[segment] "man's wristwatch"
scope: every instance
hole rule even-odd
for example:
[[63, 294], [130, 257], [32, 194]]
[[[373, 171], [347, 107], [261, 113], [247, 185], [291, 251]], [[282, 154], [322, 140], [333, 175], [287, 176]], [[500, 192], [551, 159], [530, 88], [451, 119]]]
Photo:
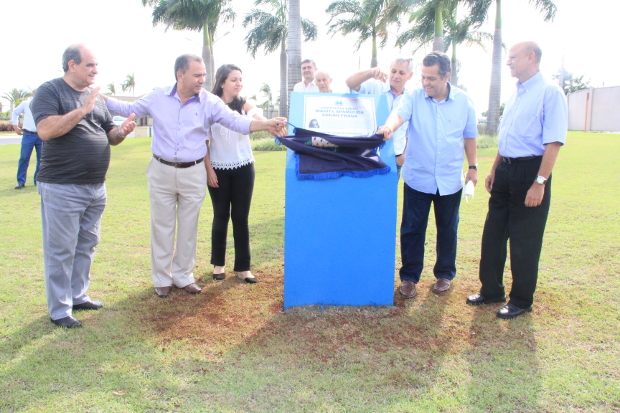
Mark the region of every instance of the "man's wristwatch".
[[535, 182], [541, 185], [545, 185], [547, 181], [547, 179], [542, 176], [537, 176], [534, 182]]
[[477, 165], [471, 165], [470, 164], [469, 169], [473, 169], [475, 170], [479, 169], [477, 167]]

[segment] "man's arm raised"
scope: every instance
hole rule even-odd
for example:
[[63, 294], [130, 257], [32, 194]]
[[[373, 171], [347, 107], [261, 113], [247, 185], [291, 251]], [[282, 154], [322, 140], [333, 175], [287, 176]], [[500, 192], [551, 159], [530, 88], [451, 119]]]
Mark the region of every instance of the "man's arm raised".
[[98, 87], [91, 90], [90, 94], [85, 99], [83, 106], [64, 115], [56, 115], [50, 116], [40, 121], [37, 125], [37, 132], [39, 137], [43, 140], [50, 140], [66, 134], [72, 129], [89, 113], [93, 111], [100, 88]]
[[349, 88], [356, 91], [356, 92], [360, 90], [361, 84], [366, 81], [373, 78], [381, 81], [385, 83], [387, 80], [387, 74], [383, 72], [380, 68], [375, 67], [368, 70], [361, 71], [356, 73], [352, 75], [346, 79], [346, 83]]

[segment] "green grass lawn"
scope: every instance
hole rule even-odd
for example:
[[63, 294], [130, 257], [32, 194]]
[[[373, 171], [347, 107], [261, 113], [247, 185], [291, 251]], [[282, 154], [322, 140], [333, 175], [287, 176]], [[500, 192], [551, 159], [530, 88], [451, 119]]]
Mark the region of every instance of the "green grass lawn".
[[[499, 304], [475, 308], [464, 305], [466, 296], [479, 290], [477, 275], [481, 236], [488, 196], [480, 184], [472, 201], [462, 203], [457, 275], [451, 291], [442, 297], [431, 293], [435, 231], [428, 227], [427, 261], [416, 299], [403, 301], [395, 291], [395, 307], [307, 307], [282, 311], [283, 275], [284, 152], [256, 152], [256, 185], [250, 220], [254, 272], [261, 281], [258, 285], [246, 285], [229, 273], [225, 282], [212, 282], [209, 261], [212, 208], [207, 196], [200, 221], [196, 273], [204, 293], [194, 297], [176, 289], [166, 301], [153, 294], [150, 272], [149, 209], [145, 169], [150, 157], [150, 139], [129, 139], [114, 149], [107, 182], [108, 204], [103, 218], [102, 237], [92, 270], [91, 298], [107, 303], [101, 311], [75, 313], [85, 326], [76, 330], [59, 329], [50, 323], [46, 308], [38, 194], [33, 186], [14, 191], [19, 145], [0, 146], [0, 358], [0, 412], [562, 412], [620, 412], [620, 177], [617, 157], [620, 152], [620, 135], [570, 132], [554, 171], [552, 206], [547, 228], [533, 313], [508, 321], [495, 318]], [[479, 149], [480, 179], [488, 174], [496, 148]], [[335, 282], [356, 282], [341, 275]]]

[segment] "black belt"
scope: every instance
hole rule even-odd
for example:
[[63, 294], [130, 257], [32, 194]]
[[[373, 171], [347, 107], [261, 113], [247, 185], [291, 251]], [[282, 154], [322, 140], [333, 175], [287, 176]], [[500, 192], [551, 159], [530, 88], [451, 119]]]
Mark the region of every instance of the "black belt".
[[204, 157], [192, 162], [170, 162], [163, 159], [162, 159], [156, 155], [153, 154], [153, 158], [165, 165], [172, 166], [176, 168], [186, 168], [191, 167], [202, 162], [204, 159]]
[[23, 129], [22, 127], [22, 131], [27, 133], [34, 134], [35, 134], [36, 136], [37, 132], [30, 131], [26, 129]]
[[512, 158], [508, 157], [502, 157], [502, 162], [510, 164], [514, 163], [523, 162], [539, 158], [542, 158], [542, 156], [529, 156], [525, 157]]

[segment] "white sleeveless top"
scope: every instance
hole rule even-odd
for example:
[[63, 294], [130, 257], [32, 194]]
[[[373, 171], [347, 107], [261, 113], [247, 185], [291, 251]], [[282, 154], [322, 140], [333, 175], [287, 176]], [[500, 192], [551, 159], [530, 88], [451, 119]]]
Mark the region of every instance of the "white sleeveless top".
[[[219, 124], [216, 123], [211, 126], [210, 149], [210, 161], [213, 168], [218, 169], [235, 169], [254, 162], [249, 136], [230, 130]], [[256, 114], [262, 115], [262, 110], [259, 108], [253, 108], [247, 114], [242, 109], [242, 115], [250, 117]]]

